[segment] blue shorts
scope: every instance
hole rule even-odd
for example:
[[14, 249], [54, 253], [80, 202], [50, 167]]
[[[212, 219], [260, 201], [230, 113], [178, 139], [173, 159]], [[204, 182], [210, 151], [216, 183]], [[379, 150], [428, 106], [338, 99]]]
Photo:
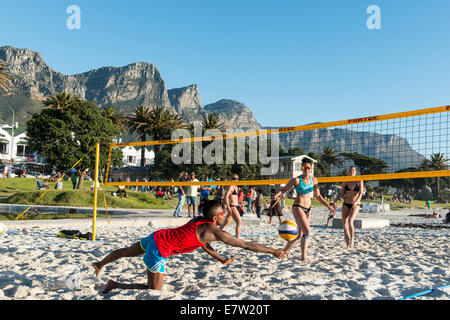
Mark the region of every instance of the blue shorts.
[[187, 202], [188, 206], [190, 205], [194, 205], [195, 207], [197, 198], [196, 196], [187, 196]]
[[167, 259], [162, 256], [159, 251], [156, 245], [154, 238], [154, 234], [153, 233], [148, 236], [144, 238], [140, 239], [140, 243], [141, 247], [145, 252], [143, 259], [144, 263], [150, 272], [155, 273], [165, 273], [165, 264]]

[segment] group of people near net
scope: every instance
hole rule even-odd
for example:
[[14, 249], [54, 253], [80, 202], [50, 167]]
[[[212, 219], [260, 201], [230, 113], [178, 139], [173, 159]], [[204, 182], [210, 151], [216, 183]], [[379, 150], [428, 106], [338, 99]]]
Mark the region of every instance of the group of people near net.
[[[330, 211], [329, 219], [335, 216], [336, 202], [343, 197], [342, 216], [346, 246], [350, 249], [354, 246], [354, 229], [353, 222], [359, 211], [363, 187], [363, 181], [349, 181], [342, 184], [340, 191], [333, 203], [326, 202], [321, 195], [316, 177], [312, 176], [312, 161], [306, 157], [302, 162], [302, 174], [291, 179], [286, 185], [273, 195], [271, 204], [294, 187], [297, 195], [292, 206], [292, 212], [299, 230], [299, 234], [296, 239], [288, 241], [283, 250], [261, 245], [255, 242], [242, 240], [240, 236], [242, 221], [238, 209], [238, 185], [229, 185], [225, 195], [225, 211], [220, 200], [207, 200], [202, 202], [199, 207], [199, 215], [180, 227], [174, 228], [160, 229], [141, 239], [129, 247], [114, 250], [99, 261], [92, 264], [98, 278], [104, 266], [121, 258], [143, 256], [143, 261], [146, 267], [147, 277], [147, 283], [120, 283], [109, 279], [102, 293], [107, 293], [113, 289], [148, 289], [161, 290], [164, 278], [165, 266], [169, 256], [186, 253], [201, 248], [208, 254], [225, 265], [235, 261], [235, 257], [222, 257], [210, 244], [215, 241], [220, 241], [228, 245], [255, 252], [271, 254], [280, 259], [286, 259], [290, 250], [300, 241], [301, 261], [307, 261], [307, 254], [308, 242], [311, 235], [310, 221], [311, 207], [311, 200], [313, 196]], [[223, 229], [232, 221], [236, 224], [234, 237]], [[352, 176], [356, 175], [356, 168], [351, 166], [348, 173]], [[236, 174], [232, 174], [232, 181], [238, 181], [240, 177]]]

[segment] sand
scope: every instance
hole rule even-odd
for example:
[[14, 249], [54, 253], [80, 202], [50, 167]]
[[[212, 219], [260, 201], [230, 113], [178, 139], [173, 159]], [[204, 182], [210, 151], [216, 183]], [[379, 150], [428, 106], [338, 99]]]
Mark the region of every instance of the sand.
[[[143, 215], [112, 217], [109, 226], [106, 219], [97, 219], [97, 242], [58, 238], [55, 234], [64, 229], [92, 232], [92, 221], [86, 220], [26, 221], [27, 236], [19, 232], [25, 226], [23, 222], [3, 222], [11, 227], [0, 236], [0, 300], [221, 300], [279, 300], [312, 299], [337, 300], [396, 299], [449, 284], [449, 229], [391, 227], [380, 229], [356, 229], [355, 250], [346, 249], [342, 230], [325, 227], [327, 211], [321, 208], [314, 208], [311, 215], [312, 236], [309, 246], [309, 263], [300, 261], [299, 244], [294, 247], [288, 260], [279, 260], [271, 255], [256, 253], [214, 242], [212, 246], [224, 257], [234, 256], [238, 259], [229, 265], [223, 265], [200, 249], [190, 253], [170, 257], [167, 263], [163, 290], [113, 290], [106, 295], [101, 292], [109, 278], [120, 282], [146, 283], [146, 272], [141, 257], [122, 259], [105, 267], [98, 280], [91, 265], [113, 250], [131, 245], [160, 227], [154, 218]], [[277, 219], [268, 225], [268, 217], [264, 217], [260, 225], [243, 225], [241, 239], [279, 248], [284, 247], [285, 243], [276, 233], [278, 225]], [[424, 210], [403, 210], [384, 213], [360, 213], [357, 217], [377, 217], [387, 219], [392, 223], [437, 225], [442, 225], [442, 219], [435, 220], [413, 215], [429, 213]], [[417, 300], [448, 300], [450, 296], [450, 287], [415, 298]], [[282, 219], [294, 219], [289, 210]], [[234, 223], [225, 229], [234, 235]], [[171, 225], [185, 221], [175, 222], [172, 218]]]

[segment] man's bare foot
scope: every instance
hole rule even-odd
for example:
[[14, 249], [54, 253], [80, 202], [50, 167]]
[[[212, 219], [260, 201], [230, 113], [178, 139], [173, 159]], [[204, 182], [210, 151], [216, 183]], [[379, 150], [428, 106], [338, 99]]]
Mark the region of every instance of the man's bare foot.
[[104, 266], [101, 266], [99, 262], [95, 262], [97, 263], [93, 263], [92, 266], [95, 270], [96, 277], [99, 278], [100, 273], [103, 267]]
[[105, 287], [102, 292], [102, 293], [106, 294], [110, 291], [115, 288], [117, 288], [116, 284], [118, 284], [115, 281], [111, 280], [109, 280], [105, 286]]

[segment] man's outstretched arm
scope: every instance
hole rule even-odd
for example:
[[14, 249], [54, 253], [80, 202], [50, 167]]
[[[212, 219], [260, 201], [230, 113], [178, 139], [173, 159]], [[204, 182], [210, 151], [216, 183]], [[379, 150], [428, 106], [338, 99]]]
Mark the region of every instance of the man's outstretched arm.
[[223, 257], [215, 251], [209, 243], [206, 244], [206, 245], [201, 248], [211, 256], [219, 261], [223, 264], [228, 264], [235, 260], [237, 258], [233, 257], [229, 258], [228, 259]]
[[268, 253], [272, 254], [276, 257], [282, 259], [286, 257], [286, 252], [281, 250], [270, 247], [263, 246], [258, 244], [254, 242], [245, 241], [239, 238], [235, 238], [228, 233], [220, 230], [216, 228], [217, 229], [211, 230], [211, 241], [221, 241], [227, 244], [235, 247], [239, 247], [250, 251], [264, 253]]

